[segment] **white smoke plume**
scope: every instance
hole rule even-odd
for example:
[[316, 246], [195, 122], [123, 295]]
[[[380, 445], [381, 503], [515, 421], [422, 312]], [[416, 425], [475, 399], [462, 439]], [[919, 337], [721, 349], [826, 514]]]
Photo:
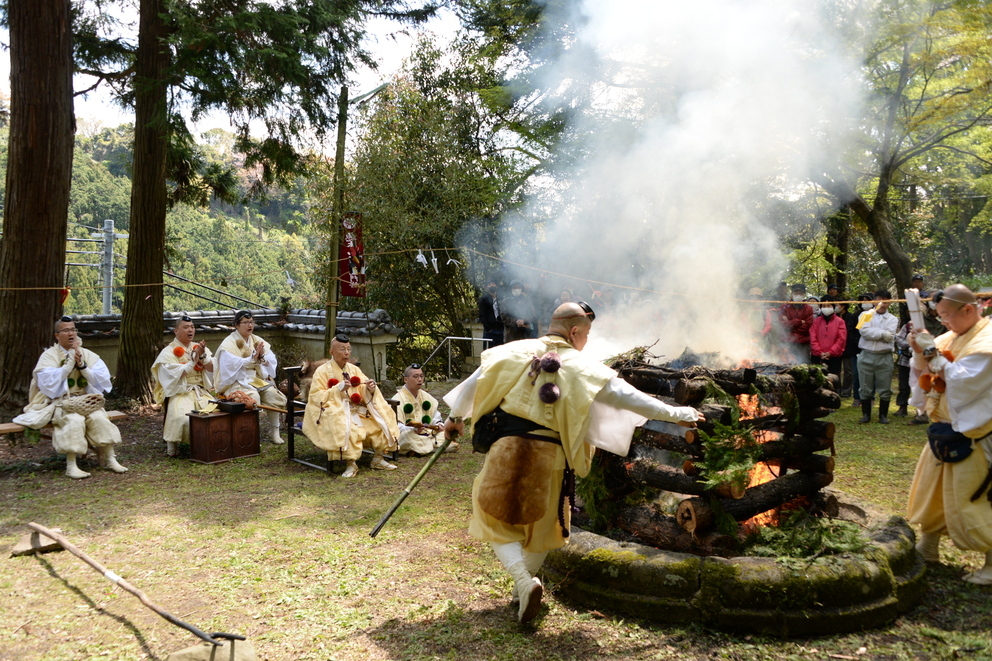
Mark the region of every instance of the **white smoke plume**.
[[[859, 109], [859, 70], [835, 27], [845, 19], [824, 0], [590, 0], [569, 4], [577, 13], [567, 19], [581, 26], [567, 53], [551, 67], [544, 87], [564, 92], [554, 102], [575, 104], [577, 90], [586, 104], [575, 125], [577, 134], [588, 136], [581, 152], [587, 155], [569, 171], [557, 173], [556, 194], [563, 196], [553, 218], [537, 227], [531, 223], [547, 207], [526, 209], [504, 221], [517, 246], [533, 241], [533, 253], [516, 254], [507, 246], [506, 258], [572, 277], [549, 276], [550, 299], [564, 283], [599, 310], [588, 351], [604, 357], [658, 341], [652, 352], [671, 360], [687, 346], [698, 352], [720, 351], [731, 361], [747, 358], [781, 360], [783, 356], [764, 353], [755, 333], [763, 323], [760, 307], [739, 301], [753, 285], [762, 287], [765, 298], [776, 299], [774, 287], [786, 266], [769, 208], [788, 202], [788, 191], [800, 190], [817, 162], [834, 160], [850, 145], [845, 132]], [[613, 308], [597, 304], [604, 284], [618, 285]], [[536, 284], [538, 272], [521, 268], [512, 275]]]

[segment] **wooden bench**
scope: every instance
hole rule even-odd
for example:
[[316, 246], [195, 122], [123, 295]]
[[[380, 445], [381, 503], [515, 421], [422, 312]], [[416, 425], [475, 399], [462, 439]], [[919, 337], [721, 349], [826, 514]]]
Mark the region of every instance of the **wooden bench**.
[[[26, 429], [24, 426], [12, 422], [8, 423], [0, 423], [0, 435], [22, 432]], [[126, 418], [127, 414], [117, 411], [107, 411], [108, 418], [112, 421], [122, 420]], [[41, 429], [42, 436], [50, 437], [52, 427], [50, 425]]]

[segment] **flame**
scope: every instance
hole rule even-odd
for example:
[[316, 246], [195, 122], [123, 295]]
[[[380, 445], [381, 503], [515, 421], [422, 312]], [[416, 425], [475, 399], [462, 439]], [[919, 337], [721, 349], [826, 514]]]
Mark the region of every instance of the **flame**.
[[[742, 394], [737, 397], [740, 413], [739, 419], [743, 420], [756, 418], [766, 415], [782, 413], [778, 407], [767, 407], [763, 406], [758, 395]], [[751, 473], [748, 489], [779, 477], [783, 472], [780, 459], [757, 463]], [[757, 515], [741, 523], [748, 532], [758, 526], [776, 525], [779, 519], [779, 510], [777, 508]], [[780, 434], [776, 432], [767, 430], [753, 430], [752, 435], [757, 443], [764, 443], [779, 438]]]

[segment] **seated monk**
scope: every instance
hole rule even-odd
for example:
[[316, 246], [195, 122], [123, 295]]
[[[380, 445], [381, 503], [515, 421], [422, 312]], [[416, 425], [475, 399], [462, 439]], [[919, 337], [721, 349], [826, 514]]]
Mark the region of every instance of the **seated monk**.
[[[235, 329], [221, 344], [216, 355], [217, 369], [216, 387], [219, 394], [226, 395], [236, 391], [243, 391], [258, 404], [274, 408], [285, 409], [288, 399], [274, 384], [277, 366], [277, 359], [270, 346], [255, 334], [253, 314], [247, 310], [240, 310], [234, 315]], [[267, 410], [269, 436], [274, 444], [283, 444], [280, 434], [280, 412]]]
[[53, 446], [57, 453], [66, 455], [66, 476], [75, 479], [87, 478], [91, 474], [78, 468], [75, 460], [79, 454], [85, 455], [90, 446], [97, 450], [101, 467], [120, 473], [128, 471], [115, 458], [114, 446], [121, 442], [120, 430], [110, 421], [104, 408], [103, 395], [112, 389], [111, 376], [105, 364], [96, 353], [82, 348], [73, 319], [64, 315], [55, 324], [54, 330], [57, 343], [43, 353], [34, 369], [30, 389], [29, 401], [22, 414], [13, 419], [15, 423], [34, 429], [40, 429], [51, 423], [53, 430]]
[[331, 358], [314, 373], [303, 421], [303, 432], [317, 447], [326, 451], [329, 459], [346, 461], [347, 465], [342, 477], [351, 478], [358, 473], [357, 461], [364, 447], [371, 447], [375, 453], [370, 467], [379, 470], [393, 470], [397, 467], [384, 459], [384, 453], [396, 449], [399, 432], [397, 428], [395, 415], [374, 382], [366, 377], [359, 367], [349, 362], [351, 354], [350, 338], [343, 334], [336, 334], [331, 342]]
[[169, 402], [164, 425], [163, 436], [167, 444], [167, 456], [176, 456], [178, 443], [189, 443], [190, 438], [188, 413], [205, 408], [213, 397], [211, 393], [214, 365], [211, 352], [203, 342], [194, 343], [195, 327], [189, 315], [182, 315], [176, 322], [173, 329], [175, 339], [161, 350], [151, 369], [154, 401], [161, 406], [167, 397]]
[[[399, 452], [406, 454], [424, 455], [433, 453], [443, 439], [439, 438], [443, 422], [438, 407], [437, 400], [422, 388], [424, 381], [424, 375], [420, 365], [413, 363], [404, 370], [404, 385], [397, 392], [395, 396], [399, 403], [396, 411], [399, 433]], [[454, 451], [458, 449], [458, 443], [451, 442], [446, 451]]]

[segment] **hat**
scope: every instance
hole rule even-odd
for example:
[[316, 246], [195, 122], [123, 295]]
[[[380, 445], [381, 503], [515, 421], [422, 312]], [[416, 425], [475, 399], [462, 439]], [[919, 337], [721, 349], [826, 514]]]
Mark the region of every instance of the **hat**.
[[963, 304], [976, 304], [977, 300], [975, 296], [969, 288], [962, 284], [955, 284], [948, 287], [943, 290], [943, 298], [952, 301]]
[[794, 291], [800, 291], [805, 292], [806, 290], [806, 286], [801, 283], [797, 283], [792, 285], [791, 290]]
[[510, 287], [511, 289], [515, 287], [523, 287], [523, 283], [519, 280], [515, 279], [510, 282]]
[[831, 283], [832, 284], [828, 284], [827, 288], [828, 292], [830, 289], [835, 289], [839, 290], [839, 288], [837, 284]]
[[914, 280], [924, 280], [924, 276], [921, 274], [916, 274], [912, 275], [911, 281]]

